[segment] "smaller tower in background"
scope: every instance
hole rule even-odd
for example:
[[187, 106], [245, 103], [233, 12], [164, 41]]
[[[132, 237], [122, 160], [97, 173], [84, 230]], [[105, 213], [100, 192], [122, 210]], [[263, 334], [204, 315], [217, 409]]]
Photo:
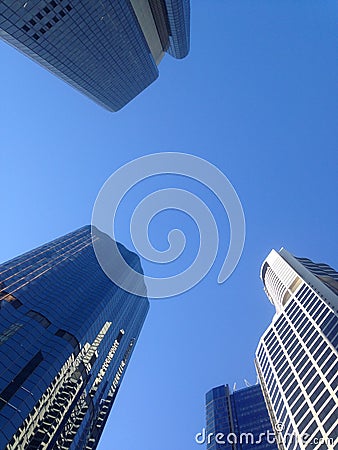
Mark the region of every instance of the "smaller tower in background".
[[205, 437], [207, 450], [274, 450], [278, 449], [274, 436], [269, 416], [261, 389], [260, 385], [258, 384], [238, 390], [231, 393], [228, 385], [222, 385], [212, 389], [206, 394], [206, 428]]

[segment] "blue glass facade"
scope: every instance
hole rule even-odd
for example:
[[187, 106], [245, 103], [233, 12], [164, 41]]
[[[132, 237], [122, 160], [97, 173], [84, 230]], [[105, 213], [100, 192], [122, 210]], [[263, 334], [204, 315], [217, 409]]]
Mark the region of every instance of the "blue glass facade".
[[189, 0], [165, 0], [168, 17], [170, 30], [169, 42], [170, 42], [168, 51], [173, 57], [180, 59], [184, 57], [188, 54], [190, 46], [190, 4]]
[[[19, 1], [5, 0], [0, 3], [0, 37], [82, 92], [104, 107], [112, 111], [117, 111], [141, 92], [158, 77], [158, 69], [145, 37], [146, 30], [142, 29], [130, 0], [103, 0], [92, 2], [81, 0], [41, 0]], [[161, 38], [163, 49], [179, 59], [189, 52], [189, 33], [190, 13], [189, 0], [149, 0], [150, 7], [149, 12]]]
[[[12, 450], [33, 449], [95, 449], [110, 411], [150, 305], [146, 297], [137, 297], [122, 290], [106, 277], [97, 262], [92, 246], [92, 237], [89, 225], [1, 265], [0, 274], [0, 449]], [[142, 272], [138, 257], [119, 245], [120, 250], [127, 262], [138, 271]], [[97, 230], [94, 237], [109, 251], [111, 239]]]
[[[229, 385], [223, 385], [210, 390], [206, 395], [206, 441], [208, 450], [277, 450], [277, 446], [274, 437], [269, 416], [261, 389], [260, 385], [256, 385], [230, 393]], [[220, 434], [224, 435], [216, 438]]]

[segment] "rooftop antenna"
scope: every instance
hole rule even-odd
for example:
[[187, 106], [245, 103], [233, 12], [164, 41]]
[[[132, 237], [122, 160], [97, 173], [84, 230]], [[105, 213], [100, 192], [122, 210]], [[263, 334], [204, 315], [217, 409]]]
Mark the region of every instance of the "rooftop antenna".
[[244, 382], [246, 386], [246, 387], [250, 387], [252, 385], [245, 379], [244, 378]]
[[237, 391], [236, 390], [236, 381], [233, 386], [233, 392]]

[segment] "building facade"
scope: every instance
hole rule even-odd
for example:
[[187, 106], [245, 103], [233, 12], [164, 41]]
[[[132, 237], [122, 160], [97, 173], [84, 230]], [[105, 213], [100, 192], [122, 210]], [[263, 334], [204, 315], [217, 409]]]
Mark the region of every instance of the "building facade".
[[333, 450], [338, 448], [338, 401], [337, 397], [338, 381], [338, 299], [337, 295], [338, 273], [325, 264], [318, 264], [303, 258], [297, 258], [283, 249], [278, 252], [272, 251], [262, 265], [261, 274], [266, 294], [277, 310], [272, 322], [262, 337], [256, 352], [256, 364], [258, 373], [274, 427], [280, 431], [279, 436], [281, 450]]
[[190, 0], [102, 0], [90, 2], [83, 0], [5, 0], [0, 3], [0, 37], [110, 111], [117, 111], [150, 85], [158, 76], [158, 64], [166, 51], [176, 58], [182, 58], [189, 53], [190, 19]]
[[205, 439], [208, 450], [277, 450], [274, 434], [260, 385], [257, 384], [231, 393], [228, 385], [223, 385], [210, 390], [206, 395], [206, 426]]
[[[117, 393], [147, 313], [149, 306], [145, 287], [141, 286], [145, 296], [137, 297], [118, 288], [101, 270], [93, 250], [91, 229], [87, 226], [0, 265], [0, 450], [48, 449], [59, 450], [90, 450], [95, 449]], [[130, 266], [142, 273], [139, 258], [118, 243], [119, 250]], [[108, 236], [96, 230], [94, 236], [108, 251], [113, 242]]]

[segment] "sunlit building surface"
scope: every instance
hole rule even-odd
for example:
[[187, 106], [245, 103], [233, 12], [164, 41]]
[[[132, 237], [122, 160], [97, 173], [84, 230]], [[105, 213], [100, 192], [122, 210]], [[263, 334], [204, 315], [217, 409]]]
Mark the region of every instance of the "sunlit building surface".
[[277, 447], [269, 416], [261, 389], [260, 385], [256, 385], [235, 391], [231, 393], [228, 385], [224, 385], [211, 389], [206, 395], [206, 426], [205, 439], [208, 450], [277, 450]]
[[338, 448], [338, 401], [337, 397], [338, 381], [338, 299], [337, 295], [338, 273], [326, 264], [318, 264], [304, 258], [296, 258], [283, 249], [278, 252], [273, 250], [262, 265], [261, 274], [267, 296], [276, 308], [275, 317], [261, 339], [256, 354], [256, 365], [265, 397], [274, 427], [280, 429], [280, 450], [334, 450]]
[[[146, 297], [137, 297], [122, 290], [106, 277], [98, 264], [93, 250], [90, 227], [84, 227], [1, 265], [0, 266], [0, 449], [12, 450], [39, 449], [67, 449], [88, 450], [95, 449], [117, 393], [150, 305]], [[142, 273], [139, 258], [118, 244], [121, 253], [131, 267]], [[96, 230], [95, 237], [108, 252], [112, 245], [110, 238]], [[146, 296], [145, 286], [140, 287]]]
[[113, 111], [119, 110], [148, 86], [159, 76], [157, 66], [166, 52], [177, 58], [183, 58], [188, 54], [190, 42], [190, 0], [101, 0], [97, 1], [69, 0], [5, 0], [0, 2], [0, 37], [107, 109]]

